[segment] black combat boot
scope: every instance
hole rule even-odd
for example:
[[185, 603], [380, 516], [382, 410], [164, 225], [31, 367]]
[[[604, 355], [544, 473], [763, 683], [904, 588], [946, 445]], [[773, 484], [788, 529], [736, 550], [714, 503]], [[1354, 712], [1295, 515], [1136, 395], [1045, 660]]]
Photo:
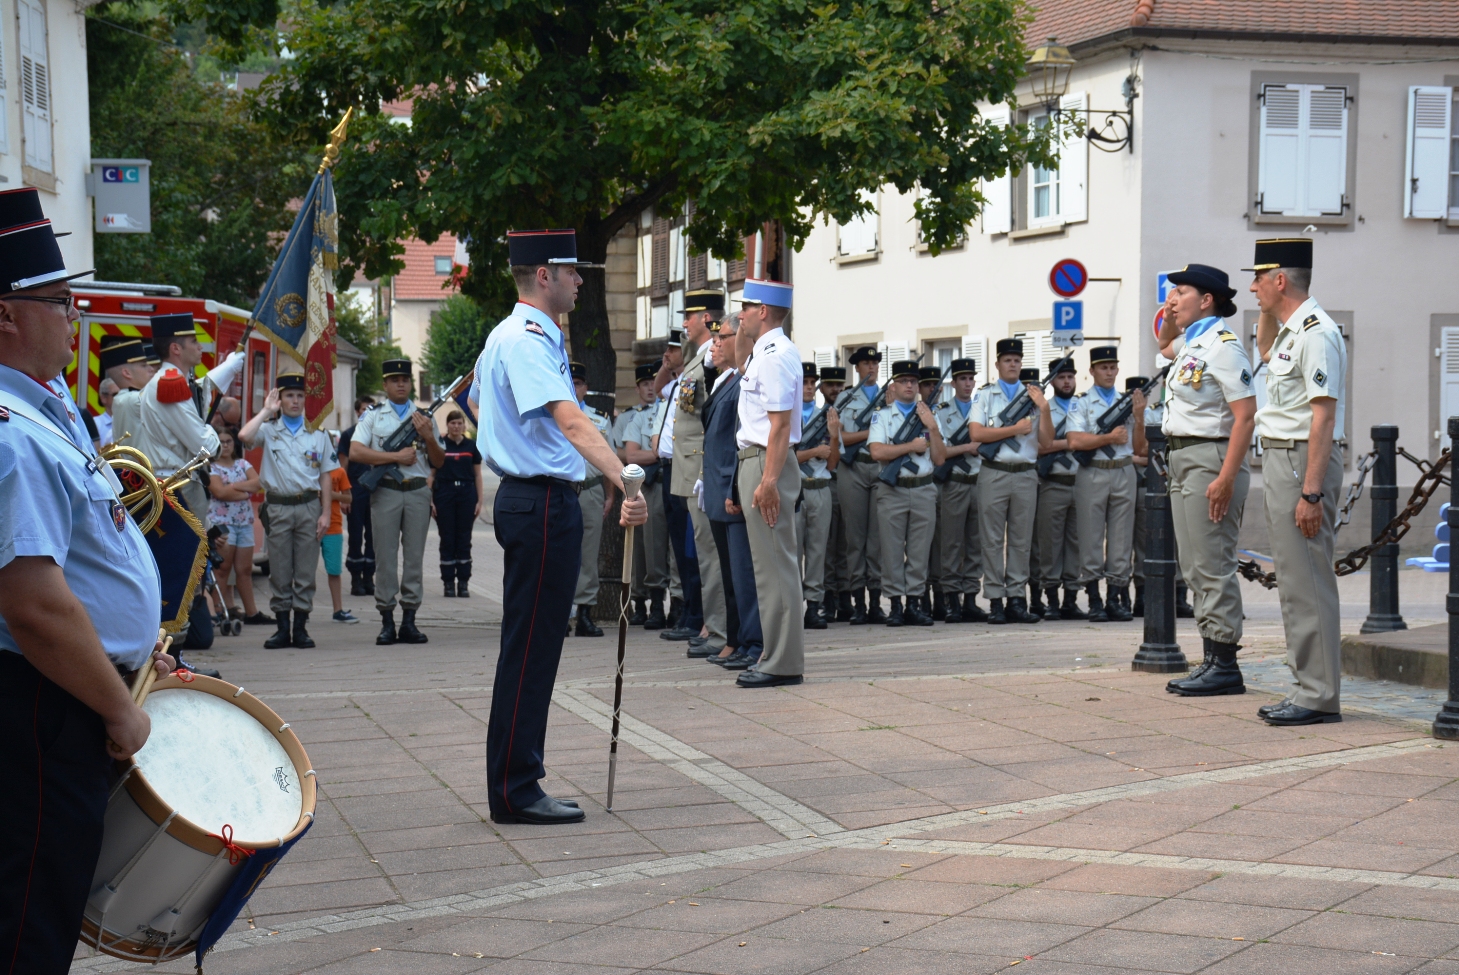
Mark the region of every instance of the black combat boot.
[[293, 642], [290, 624], [290, 615], [288, 611], [274, 613], [277, 626], [277, 631], [268, 638], [263, 645], [265, 649], [278, 649], [292, 646]]
[[1194, 618], [1194, 611], [1188, 597], [1188, 588], [1185, 582], [1178, 582], [1176, 589], [1176, 618]]
[[1128, 586], [1106, 586], [1107, 592], [1106, 613], [1110, 622], [1127, 622], [1133, 619], [1129, 604]]
[[1003, 599], [989, 598], [990, 607], [987, 616], [986, 622], [993, 625], [1003, 625], [1009, 622], [1005, 612]]
[[630, 625], [641, 626], [646, 622], [647, 616], [645, 603], [644, 599], [634, 598], [631, 601], [631, 610], [627, 621]]
[[588, 605], [579, 605], [577, 609], [575, 632], [577, 637], [602, 637], [605, 633], [591, 618], [592, 607]]
[[909, 597], [907, 601], [907, 608], [904, 615], [905, 625], [914, 626], [933, 626], [935, 621], [933, 615], [927, 611], [927, 602], [925, 598]]
[[1044, 592], [1046, 605], [1043, 611], [1043, 620], [1054, 621], [1062, 619], [1059, 603], [1059, 590], [1057, 586], [1046, 588]]
[[1209, 637], [1202, 637], [1203, 647], [1203, 661], [1187, 674], [1172, 679], [1165, 685], [1168, 692], [1177, 693], [1177, 684], [1199, 678], [1210, 668], [1213, 662], [1212, 641]]
[[1241, 646], [1212, 640], [1211, 645], [1212, 663], [1200, 675], [1176, 682], [1173, 691], [1179, 696], [1210, 696], [1244, 694], [1245, 690], [1242, 674], [1236, 659]]
[[660, 589], [651, 589], [648, 610], [646, 618], [642, 625], [645, 630], [660, 630], [666, 628], [667, 623], [663, 608], [664, 590]]
[[807, 601], [803, 622], [803, 629], [827, 629], [827, 624], [820, 612], [820, 603], [816, 601]]
[[361, 596], [366, 595], [362, 575], [357, 569], [351, 567], [349, 570], [351, 579], [350, 592], [351, 596]]
[[975, 593], [964, 596], [962, 607], [962, 622], [967, 623], [975, 622], [980, 623], [991, 622], [989, 614], [977, 605]]
[[1143, 618], [1145, 609], [1145, 586], [1136, 582], [1135, 587], [1135, 597], [1132, 609], [1132, 616], [1139, 618]]
[[415, 622], [416, 608], [402, 607], [402, 621], [399, 629], [398, 638], [399, 642], [410, 644], [423, 644], [428, 642], [428, 636], [418, 629]]
[[444, 580], [444, 591], [443, 595], [448, 598], [456, 598], [456, 588], [454, 580], [449, 578]]
[[1106, 611], [1104, 603], [1100, 595], [1098, 581], [1090, 584], [1085, 588], [1089, 606], [1087, 618], [1090, 622], [1102, 623], [1109, 622], [1110, 618]]
[[960, 623], [963, 621], [960, 594], [956, 593], [946, 593], [944, 597], [946, 606], [946, 613], [944, 621], [950, 624]]
[[462, 577], [458, 577], [457, 582], [457, 592], [456, 594], [458, 598], [469, 598], [470, 594], [468, 580], [468, 578]]
[[854, 605], [852, 615], [848, 621], [851, 626], [865, 625], [868, 622], [865, 605], [864, 590], [858, 589], [852, 593]]
[[386, 646], [396, 644], [398, 639], [393, 610], [381, 610], [382, 627], [376, 638], [376, 645]]
[[869, 588], [868, 593], [867, 623], [872, 624], [886, 623], [888, 618], [881, 606], [881, 589]]
[[904, 611], [901, 597], [889, 597], [891, 609], [890, 613], [884, 617], [885, 625], [889, 627], [900, 627], [905, 625]]
[[948, 617], [948, 608], [943, 593], [939, 591], [933, 594], [931, 616], [934, 621], [947, 621]]
[[1089, 615], [1079, 609], [1077, 602], [1077, 591], [1066, 589], [1063, 594], [1063, 602], [1059, 612], [1060, 619], [1067, 620], [1087, 620]]
[[374, 574], [373, 569], [364, 573], [362, 580], [365, 595], [375, 595]]
[[308, 613], [296, 611], [294, 614], [292, 630], [292, 646], [303, 649], [314, 648], [316, 644], [307, 632]]
[[1036, 584], [1031, 582], [1029, 585], [1030, 596], [1028, 602], [1029, 611], [1039, 615], [1042, 619], [1045, 609], [1042, 593]]
[[835, 618], [835, 622], [850, 622], [854, 613], [852, 601], [852, 594], [848, 591], [842, 591], [837, 594], [837, 606]]
[[1004, 614], [1010, 623], [1036, 624], [1041, 622], [1041, 616], [1030, 612], [1025, 598], [1020, 596], [1010, 598]]

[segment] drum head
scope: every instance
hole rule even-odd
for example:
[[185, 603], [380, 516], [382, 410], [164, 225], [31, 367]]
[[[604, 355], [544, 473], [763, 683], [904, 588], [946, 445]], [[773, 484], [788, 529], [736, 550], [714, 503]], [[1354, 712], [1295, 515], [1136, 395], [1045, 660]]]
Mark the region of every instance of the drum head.
[[182, 816], [210, 833], [220, 833], [225, 824], [230, 825], [234, 842], [262, 843], [284, 837], [297, 827], [303, 808], [302, 790], [294, 764], [268, 728], [229, 700], [186, 688], [155, 689], [143, 704], [152, 721], [151, 736], [134, 760], [156, 794]]

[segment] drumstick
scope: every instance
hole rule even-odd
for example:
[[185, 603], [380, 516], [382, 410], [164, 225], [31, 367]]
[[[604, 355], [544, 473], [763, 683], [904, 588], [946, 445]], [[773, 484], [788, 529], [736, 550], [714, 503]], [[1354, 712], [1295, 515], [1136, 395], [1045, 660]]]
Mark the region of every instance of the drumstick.
[[[144, 672], [139, 674], [135, 682], [134, 701], [140, 708], [148, 695], [157, 676], [154, 659], [149, 656]], [[172, 635], [165, 635], [159, 630], [159, 639], [164, 639], [162, 653], [168, 652], [174, 639]]]

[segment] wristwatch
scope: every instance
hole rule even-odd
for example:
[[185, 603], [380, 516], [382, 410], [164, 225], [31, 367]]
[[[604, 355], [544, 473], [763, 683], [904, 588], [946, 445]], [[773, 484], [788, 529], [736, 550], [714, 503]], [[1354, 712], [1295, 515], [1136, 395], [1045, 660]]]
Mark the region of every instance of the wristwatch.
[[1302, 493], [1301, 498], [1311, 504], [1319, 504], [1325, 496], [1322, 492], [1311, 494]]

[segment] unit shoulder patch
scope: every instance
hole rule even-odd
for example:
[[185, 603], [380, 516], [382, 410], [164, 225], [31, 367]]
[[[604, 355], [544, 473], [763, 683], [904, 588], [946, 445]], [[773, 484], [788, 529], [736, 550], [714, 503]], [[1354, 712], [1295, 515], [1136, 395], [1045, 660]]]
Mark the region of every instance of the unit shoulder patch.
[[1324, 387], [1328, 377], [1322, 370], [1317, 370], [1313, 376], [1313, 380], [1319, 387]]
[[1240, 377], [1243, 384], [1248, 386], [1251, 385], [1251, 375], [1248, 369], [1243, 369], [1241, 372]]

